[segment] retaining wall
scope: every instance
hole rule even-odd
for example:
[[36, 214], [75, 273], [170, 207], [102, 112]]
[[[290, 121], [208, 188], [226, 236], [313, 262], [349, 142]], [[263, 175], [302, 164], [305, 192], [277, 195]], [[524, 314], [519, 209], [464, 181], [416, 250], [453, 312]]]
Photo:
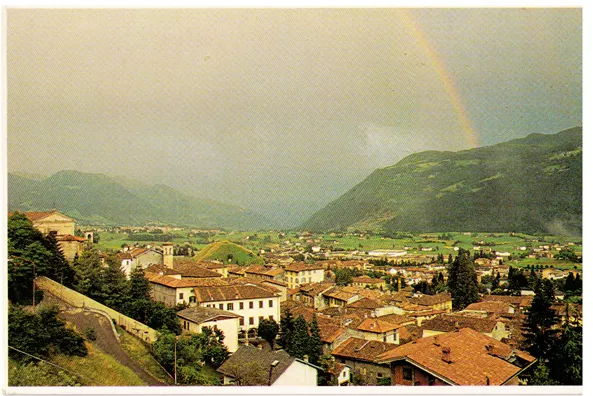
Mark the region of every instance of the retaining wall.
[[102, 304], [54, 281], [44, 276], [41, 276], [36, 279], [36, 284], [39, 289], [46, 291], [58, 298], [73, 306], [85, 309], [89, 309], [101, 311], [131, 334], [149, 343], [156, 341], [157, 337], [157, 331]]

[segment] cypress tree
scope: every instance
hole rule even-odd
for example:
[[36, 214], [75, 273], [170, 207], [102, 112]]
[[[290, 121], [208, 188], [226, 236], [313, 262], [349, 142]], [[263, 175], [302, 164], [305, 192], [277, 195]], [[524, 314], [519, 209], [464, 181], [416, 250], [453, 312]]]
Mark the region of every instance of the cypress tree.
[[523, 326], [524, 344], [524, 349], [534, 356], [540, 359], [545, 363], [548, 362], [551, 356], [552, 347], [557, 340], [558, 330], [552, 328], [559, 322], [555, 312], [552, 308], [552, 304], [554, 300], [554, 287], [551, 281], [547, 279], [541, 280], [537, 279], [535, 287], [535, 295], [531, 305], [528, 310]]
[[279, 343], [282, 347], [284, 349], [288, 350], [289, 346], [291, 345], [293, 332], [294, 332], [294, 319], [290, 311], [291, 310], [287, 310], [284, 316], [281, 317], [280, 324], [280, 332], [279, 330], [280, 336]]
[[323, 345], [320, 336], [318, 323], [315, 315], [314, 315], [309, 327], [310, 329], [309, 348], [308, 357], [309, 355], [309, 360], [312, 364], [319, 365], [321, 357], [323, 354]]
[[453, 308], [457, 310], [465, 308], [466, 306], [479, 300], [478, 285], [473, 263], [471, 260], [470, 253], [465, 250], [461, 249], [453, 262], [448, 265], [448, 272], [449, 276], [447, 285], [453, 299]]
[[287, 351], [290, 355], [301, 359], [309, 353], [309, 339], [310, 339], [306, 322], [302, 316], [299, 316], [294, 323], [294, 329], [291, 341], [288, 347]]

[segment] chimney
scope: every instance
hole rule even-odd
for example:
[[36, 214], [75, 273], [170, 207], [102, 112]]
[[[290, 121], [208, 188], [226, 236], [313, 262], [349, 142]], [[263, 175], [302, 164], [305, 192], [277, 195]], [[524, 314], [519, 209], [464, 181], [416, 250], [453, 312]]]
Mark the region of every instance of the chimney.
[[491, 343], [490, 343], [485, 346], [486, 351], [490, 354], [492, 354], [494, 350], [494, 345]]
[[451, 357], [451, 351], [449, 347], [443, 347], [442, 350], [442, 360], [447, 363], [451, 363], [452, 362]]
[[304, 355], [303, 357], [303, 361], [307, 363], [309, 362], [309, 358], [308, 355]]

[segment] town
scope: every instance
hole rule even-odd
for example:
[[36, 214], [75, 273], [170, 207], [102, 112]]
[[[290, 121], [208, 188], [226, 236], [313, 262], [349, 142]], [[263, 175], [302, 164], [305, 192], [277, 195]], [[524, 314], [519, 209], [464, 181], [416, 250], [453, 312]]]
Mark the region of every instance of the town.
[[[9, 212], [9, 331], [10, 381], [25, 381], [27, 370], [44, 370], [44, 377], [52, 377], [57, 369], [64, 385], [169, 385], [300, 386], [575, 385], [582, 384], [582, 241], [580, 237], [507, 233], [474, 233], [470, 231], [418, 234], [377, 232], [350, 229], [339, 232], [318, 233], [311, 231], [239, 231], [163, 226], [118, 227], [83, 224], [57, 210], [45, 212]], [[100, 355], [110, 358], [114, 367], [110, 376], [94, 373], [90, 361]], [[40, 347], [42, 326], [48, 327], [44, 349]], [[35, 360], [51, 362], [54, 366], [32, 366]]]

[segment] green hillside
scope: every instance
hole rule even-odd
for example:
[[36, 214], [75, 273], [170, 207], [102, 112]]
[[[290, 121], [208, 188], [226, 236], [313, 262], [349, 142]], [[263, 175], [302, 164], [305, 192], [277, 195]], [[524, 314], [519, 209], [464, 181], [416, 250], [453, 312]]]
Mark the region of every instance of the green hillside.
[[195, 261], [211, 260], [217, 260], [228, 263], [230, 257], [231, 263], [236, 263], [242, 265], [247, 264], [258, 263], [262, 260], [251, 251], [237, 244], [227, 241], [218, 241], [210, 244], [198, 252], [194, 258]]
[[8, 202], [9, 210], [31, 211], [43, 211], [55, 208], [83, 223], [115, 225], [141, 225], [149, 223], [169, 224], [213, 228], [256, 229], [261, 227], [267, 220], [255, 212], [238, 207], [182, 194], [167, 186], [161, 185], [152, 186], [102, 175], [68, 170], [59, 172], [41, 181], [27, 178], [13, 174], [8, 174]]
[[546, 232], [558, 234], [567, 233], [581, 234], [582, 225], [582, 128], [578, 127], [555, 134], [532, 134], [526, 137], [491, 146], [456, 152], [427, 151], [410, 155], [393, 166], [376, 170], [363, 181], [308, 219], [300, 228], [316, 230], [344, 229], [350, 227], [399, 231], [443, 232], [453, 230], [464, 230], [480, 232], [501, 232], [518, 231], [531, 233]]

